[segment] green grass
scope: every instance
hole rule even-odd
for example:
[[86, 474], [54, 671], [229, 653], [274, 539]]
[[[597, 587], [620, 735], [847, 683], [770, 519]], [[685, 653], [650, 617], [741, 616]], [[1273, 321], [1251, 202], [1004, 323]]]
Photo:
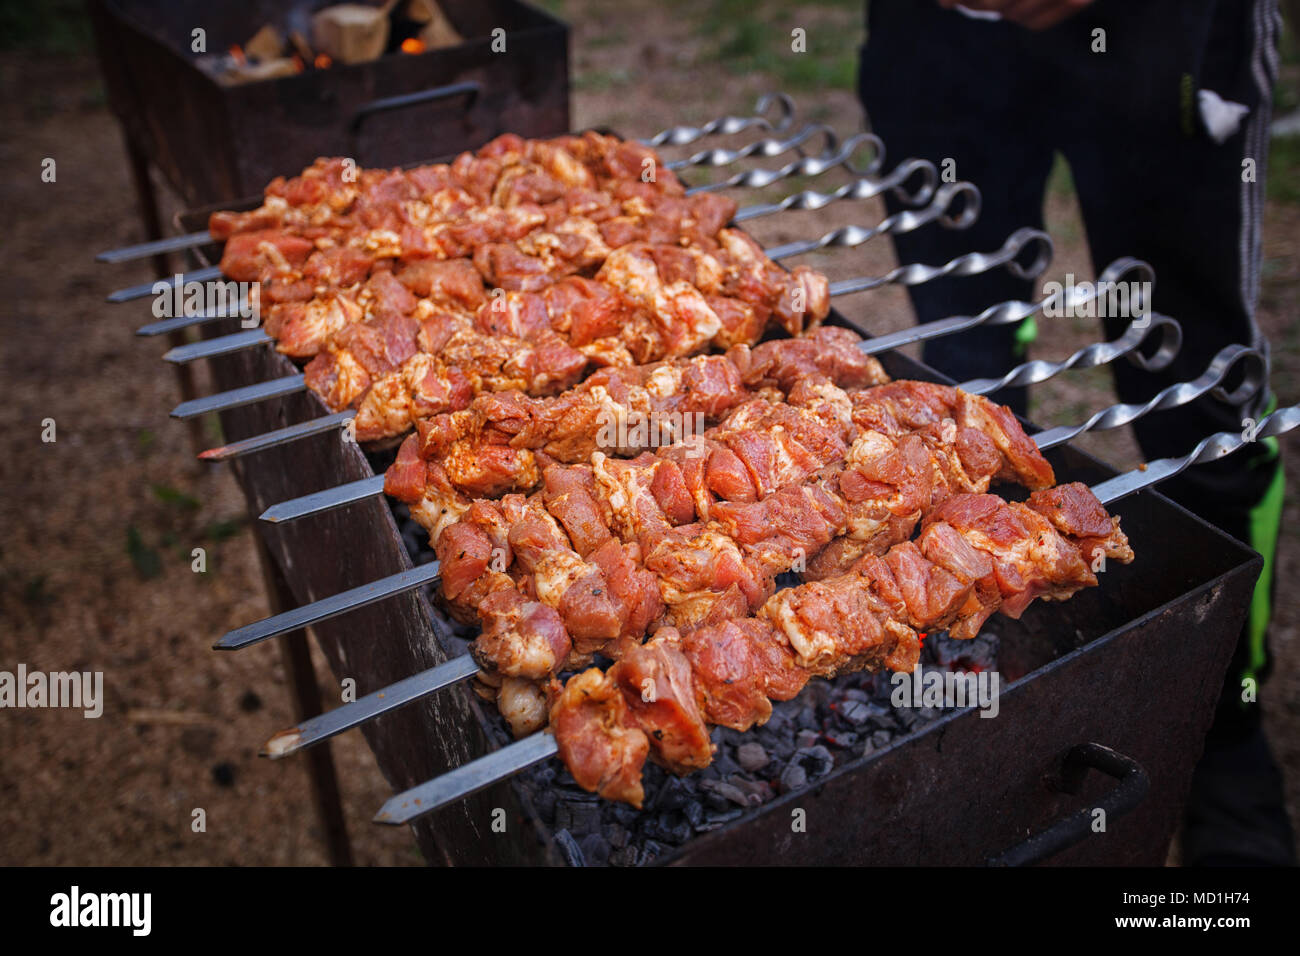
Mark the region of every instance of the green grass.
[[1300, 204], [1300, 137], [1275, 138], [1271, 142], [1266, 186], [1268, 199], [1275, 202], [1294, 204]]
[[90, 25], [84, 3], [79, 0], [42, 0], [36, 3], [29, 0], [0, 0], [0, 49], [20, 49], [42, 54], [66, 55], [86, 52], [91, 48], [92, 42]]
[[[856, 78], [858, 48], [863, 36], [862, 3], [839, 0], [794, 8], [768, 0], [708, 0], [696, 4], [672, 3], [681, 17], [695, 19], [695, 32], [707, 41], [703, 59], [720, 61], [730, 72], [740, 75], [763, 73], [773, 76], [781, 87], [796, 90], [836, 88], [852, 90]], [[806, 53], [792, 51], [792, 30], [802, 28], [806, 33]]]

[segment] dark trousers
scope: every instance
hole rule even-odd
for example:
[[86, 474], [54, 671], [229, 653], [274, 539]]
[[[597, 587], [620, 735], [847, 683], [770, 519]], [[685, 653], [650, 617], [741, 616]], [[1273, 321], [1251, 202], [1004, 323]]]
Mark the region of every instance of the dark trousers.
[[[1254, 321], [1260, 274], [1260, 231], [1278, 27], [1276, 0], [1101, 0], [1051, 30], [1036, 34], [1009, 23], [976, 20], [927, 0], [868, 0], [868, 39], [862, 53], [859, 90], [871, 129], [883, 138], [893, 162], [911, 156], [954, 162], [956, 178], [974, 182], [985, 196], [980, 220], [966, 232], [927, 228], [893, 238], [899, 261], [938, 264], [968, 251], [997, 248], [1015, 228], [1043, 225], [1044, 190], [1058, 152], [1068, 161], [1082, 210], [1095, 271], [1125, 255], [1147, 260], [1156, 271], [1153, 307], [1183, 323], [1186, 340], [1171, 368], [1156, 375], [1122, 362], [1112, 367], [1120, 400], [1144, 401], [1165, 385], [1199, 376], [1218, 350], [1232, 342], [1267, 348]], [[1276, 441], [1264, 441], [1212, 465], [1192, 468], [1160, 489], [1200, 516], [1271, 557], [1281, 505], [1281, 468]], [[1188, 408], [1151, 415], [1134, 426], [1146, 457], [1183, 456], [1212, 431], [1241, 431], [1245, 417], [1259, 419], [1270, 399], [1263, 394], [1245, 407], [1231, 407], [1208, 396]], [[998, 301], [1039, 299], [1041, 290], [1000, 270], [983, 276], [940, 280], [909, 289], [919, 321], [975, 313]], [[926, 344], [924, 360], [958, 380], [1002, 374], [1018, 360], [1014, 327], [980, 329]], [[1240, 734], [1258, 726], [1258, 708], [1241, 704], [1242, 674], [1263, 677], [1269, 667], [1265, 634], [1272, 581], [1261, 586], [1224, 689], [1215, 731]], [[1220, 145], [1209, 135], [1201, 120], [1196, 91], [1205, 89], [1250, 108], [1238, 131]], [[1039, 318], [1039, 341], [1050, 344], [1055, 319]], [[1122, 333], [1128, 319], [1104, 319], [1108, 338]], [[1023, 412], [1026, 396], [1010, 392], [996, 397]]]

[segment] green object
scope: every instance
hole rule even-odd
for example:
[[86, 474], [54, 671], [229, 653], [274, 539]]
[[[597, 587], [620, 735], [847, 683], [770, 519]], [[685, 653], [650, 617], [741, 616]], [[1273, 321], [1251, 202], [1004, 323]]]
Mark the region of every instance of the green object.
[[[1285, 493], [1285, 481], [1284, 468], [1279, 465], [1266, 493], [1250, 514], [1250, 545], [1264, 557], [1264, 565], [1254, 591], [1248, 617], [1249, 660], [1241, 677], [1255, 679], [1265, 663], [1265, 635], [1270, 622], [1272, 602], [1272, 582]], [[1280, 445], [1277, 437], [1263, 439], [1269, 454], [1260, 464], [1270, 464], [1280, 457]], [[1275, 396], [1270, 400], [1265, 415], [1277, 409]]]
[[1026, 353], [1028, 348], [1038, 339], [1038, 328], [1034, 316], [1029, 316], [1020, 323], [1016, 330], [1015, 337], [1015, 354], [1019, 357], [1023, 357]]

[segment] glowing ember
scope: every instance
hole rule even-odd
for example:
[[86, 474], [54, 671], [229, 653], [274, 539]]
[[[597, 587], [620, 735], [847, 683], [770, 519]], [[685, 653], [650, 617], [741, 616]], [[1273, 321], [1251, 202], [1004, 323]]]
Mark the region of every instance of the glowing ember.
[[411, 54], [418, 54], [424, 52], [426, 48], [425, 43], [418, 38], [412, 37], [402, 41], [400, 48], [404, 53]]
[[305, 67], [304, 62], [301, 57], [295, 54], [292, 58], [294, 72], [300, 73], [304, 71]]
[[234, 44], [228, 49], [230, 54], [239, 65], [246, 65], [247, 59], [242, 48], [239, 44]]
[[332, 61], [330, 57], [323, 53], [315, 55], [314, 62], [314, 67], [317, 69], [327, 69], [332, 65]]

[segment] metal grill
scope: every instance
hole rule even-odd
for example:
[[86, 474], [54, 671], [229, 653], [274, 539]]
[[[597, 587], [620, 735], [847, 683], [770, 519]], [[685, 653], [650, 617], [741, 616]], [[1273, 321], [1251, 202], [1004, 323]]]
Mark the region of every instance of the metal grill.
[[[1263, 385], [1265, 365], [1254, 349], [1231, 345], [1196, 379], [1170, 386], [1142, 405], [1111, 405], [1072, 425], [1032, 432], [1063, 480], [1090, 481], [1102, 502], [1114, 502], [1140, 559], [1064, 605], [1032, 608], [1020, 622], [999, 623], [999, 666], [1019, 676], [1003, 694], [1003, 720], [983, 721], [967, 710], [914, 726], [775, 797], [650, 854], [657, 862], [1028, 862], [1052, 855], [1065, 862], [1159, 862], [1172, 830], [1212, 701], [1260, 564], [1257, 556], [1152, 492], [1149, 487], [1185, 468], [1232, 453], [1245, 441], [1241, 435], [1211, 435], [1186, 455], [1119, 476], [1067, 444], [1085, 432], [1113, 428], [1211, 395], [1238, 403]], [[515, 774], [554, 755], [554, 739], [544, 732], [506, 746], [502, 723], [462, 686], [477, 671], [456, 628], [423, 593], [438, 577], [438, 563], [403, 545], [402, 517], [382, 499], [382, 470], [392, 456], [342, 440], [355, 412], [330, 413], [261, 329], [240, 329], [229, 315], [210, 314], [150, 323], [137, 331], [146, 337], [193, 327], [202, 338], [167, 352], [169, 363], [208, 360], [223, 391], [174, 408], [177, 419], [219, 412], [229, 442], [202, 457], [231, 461], [260, 520], [258, 531], [297, 607], [221, 636], [215, 647], [232, 650], [311, 627], [338, 675], [356, 678], [361, 698], [272, 737], [263, 752], [280, 758], [361, 726], [397, 794], [379, 813], [381, 823], [412, 823], [427, 858], [452, 863], [575, 862], [573, 835], [540, 812], [555, 775]], [[979, 216], [980, 192], [970, 183], [941, 183], [932, 163], [908, 158], [887, 169], [884, 145], [867, 134], [839, 143], [831, 129], [797, 123], [788, 97], [761, 99], [753, 115], [664, 130], [642, 142], [663, 148], [685, 148], [713, 136], [754, 135], [742, 145], [696, 150], [668, 165], [689, 180], [692, 169], [717, 168], [729, 174], [691, 191], [767, 188], [793, 177], [848, 173], [849, 183], [823, 191], [804, 189], [774, 202], [742, 206], [736, 222], [893, 193], [911, 208], [871, 225], [851, 226], [766, 250], [777, 261], [922, 228], [965, 229]], [[1182, 341], [1176, 320], [1152, 313], [1111, 342], [1096, 342], [1059, 361], [1029, 361], [999, 378], [961, 383], [980, 395], [1123, 359], [1153, 371], [1166, 368]], [[1005, 268], [1022, 278], [1038, 277], [1051, 261], [1051, 239], [1037, 230], [1019, 230], [1000, 248], [832, 284], [837, 298], [892, 284], [907, 286]], [[905, 345], [983, 325], [1018, 323], [1052, 305], [1081, 306], [1095, 293], [1075, 288], [1058, 300], [997, 303], [976, 316], [960, 316], [863, 341], [894, 379], [948, 380], [897, 351]], [[200, 265], [181, 281], [216, 278], [210, 243], [198, 212], [181, 219], [192, 234], [104, 254], [109, 262], [192, 248]], [[1087, 829], [1067, 812], [1083, 799], [1114, 809], [1113, 839], [1082, 841]], [[1154, 280], [1146, 263], [1124, 259], [1107, 266], [1099, 280]], [[1300, 424], [1300, 409], [1288, 407], [1262, 421], [1256, 437], [1279, 434]], [[835, 834], [791, 831], [791, 812], [837, 820]], [[1143, 658], [1168, 660], [1158, 691], [1142, 685]], [[837, 309], [829, 320], [870, 336], [869, 324]], [[135, 301], [153, 292], [153, 284], [116, 291], [110, 301]], [[1111, 794], [1083, 772], [1090, 766], [1122, 782]], [[776, 168], [741, 168], [742, 163], [796, 155]], [[1214, 640], [1182, 640], [1191, 622]], [[494, 837], [491, 823], [502, 818], [509, 838]], [[1015, 847], [1029, 832], [1039, 834], [1031, 846]]]

